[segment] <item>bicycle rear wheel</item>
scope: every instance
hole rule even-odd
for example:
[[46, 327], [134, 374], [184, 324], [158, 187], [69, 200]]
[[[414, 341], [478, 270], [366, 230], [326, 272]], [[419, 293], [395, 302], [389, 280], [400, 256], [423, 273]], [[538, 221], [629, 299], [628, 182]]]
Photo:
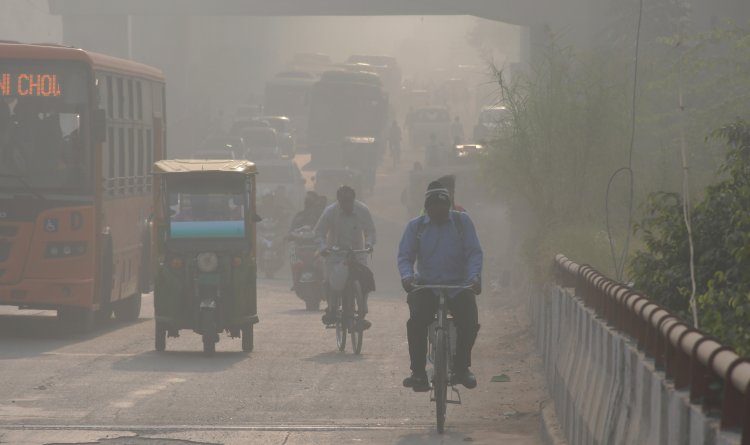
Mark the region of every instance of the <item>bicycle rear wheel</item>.
[[352, 316], [352, 324], [350, 332], [351, 334], [352, 347], [354, 354], [360, 354], [362, 348], [364, 331], [363, 330], [359, 315], [361, 310], [358, 303], [362, 298], [362, 292], [360, 283], [356, 280], [352, 282], [351, 302], [352, 310], [351, 312]]
[[436, 407], [436, 412], [437, 430], [439, 434], [443, 433], [445, 424], [447, 400], [448, 383], [447, 360], [448, 351], [446, 334], [443, 328], [438, 328], [435, 334], [435, 355], [433, 381], [434, 396]]

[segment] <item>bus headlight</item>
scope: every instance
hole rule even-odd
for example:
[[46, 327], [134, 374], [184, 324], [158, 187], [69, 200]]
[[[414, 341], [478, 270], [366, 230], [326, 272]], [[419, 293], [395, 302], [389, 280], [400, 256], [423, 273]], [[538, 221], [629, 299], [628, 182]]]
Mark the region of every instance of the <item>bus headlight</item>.
[[199, 253], [196, 259], [198, 268], [201, 272], [208, 273], [216, 271], [218, 267], [218, 257], [215, 253], [209, 252]]

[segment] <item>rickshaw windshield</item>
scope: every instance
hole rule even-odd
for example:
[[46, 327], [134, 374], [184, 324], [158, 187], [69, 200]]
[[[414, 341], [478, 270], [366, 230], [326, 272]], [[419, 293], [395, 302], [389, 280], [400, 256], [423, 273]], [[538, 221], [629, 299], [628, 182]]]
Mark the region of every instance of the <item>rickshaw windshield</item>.
[[169, 192], [170, 222], [170, 238], [175, 239], [218, 238], [232, 238], [239, 239], [246, 237], [246, 227], [245, 218], [248, 213], [248, 203], [246, 192], [240, 187], [231, 187], [227, 185], [223, 187], [199, 188], [186, 183], [178, 187], [172, 187]]

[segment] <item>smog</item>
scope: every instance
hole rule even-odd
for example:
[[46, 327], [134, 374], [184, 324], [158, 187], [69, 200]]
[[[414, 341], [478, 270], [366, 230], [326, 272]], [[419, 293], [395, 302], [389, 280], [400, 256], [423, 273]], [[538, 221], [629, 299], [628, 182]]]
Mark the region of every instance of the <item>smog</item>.
[[[748, 7], [738, 0], [708, 6], [691, 1], [441, 2], [236, 1], [5, 0], [0, 17], [0, 376], [0, 442], [15, 443], [482, 443], [583, 443], [650, 443], [678, 441], [692, 431], [723, 440], [741, 429], [732, 406], [748, 389], [731, 386], [745, 371], [738, 357], [748, 352], [746, 294], [744, 238], [746, 123]], [[699, 369], [728, 391], [723, 399], [674, 370], [677, 359], [685, 369]], [[695, 334], [722, 343], [707, 362], [682, 343]], [[661, 317], [647, 341], [622, 326], [623, 313], [650, 326]], [[705, 419], [686, 415], [694, 407], [668, 385], [705, 398]], [[626, 389], [648, 395], [643, 382], [664, 389], [659, 397], [625, 397]], [[649, 341], [670, 350], [652, 352]], [[656, 421], [643, 413], [668, 413]], [[714, 363], [715, 354], [734, 354]]]

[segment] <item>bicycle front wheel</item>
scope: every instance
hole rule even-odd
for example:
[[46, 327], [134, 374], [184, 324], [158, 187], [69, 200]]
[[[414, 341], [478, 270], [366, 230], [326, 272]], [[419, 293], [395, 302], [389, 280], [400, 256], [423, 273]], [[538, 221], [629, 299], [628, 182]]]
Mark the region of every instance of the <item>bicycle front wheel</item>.
[[360, 283], [355, 280], [352, 284], [351, 302], [353, 307], [351, 312], [353, 316], [352, 318], [353, 322], [350, 331], [351, 335], [352, 347], [354, 354], [360, 354], [362, 348], [364, 331], [360, 320], [362, 309], [359, 302], [362, 301], [363, 296]]
[[442, 329], [438, 328], [435, 334], [435, 355], [433, 381], [434, 396], [436, 407], [436, 412], [437, 430], [440, 435], [444, 432], [446, 414], [448, 383], [447, 360], [448, 349], [446, 332]]
[[336, 340], [338, 349], [343, 352], [345, 349], [347, 337], [347, 330], [344, 324], [340, 318], [336, 323]]
[[[346, 306], [345, 302], [340, 301], [342, 300], [341, 295], [337, 299], [339, 304], [338, 305], [338, 314], [336, 322], [336, 341], [338, 349], [343, 352], [345, 350], [347, 335], [347, 328], [348, 318], [347, 313]], [[343, 310], [341, 309], [343, 304]]]

